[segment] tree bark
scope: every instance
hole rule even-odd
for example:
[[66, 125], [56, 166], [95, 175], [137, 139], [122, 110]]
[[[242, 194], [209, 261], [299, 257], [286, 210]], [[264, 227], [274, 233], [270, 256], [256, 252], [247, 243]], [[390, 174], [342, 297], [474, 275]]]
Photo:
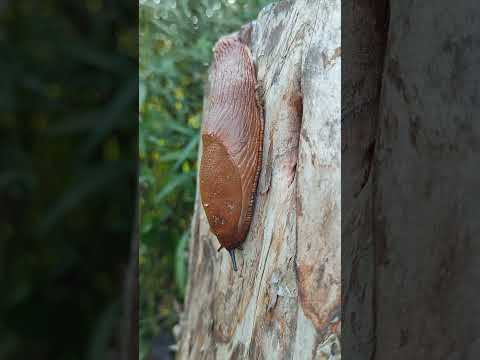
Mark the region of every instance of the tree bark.
[[377, 249], [377, 280], [376, 303], [377, 321], [376, 359], [480, 359], [480, 294], [478, 270], [480, 263], [480, 228], [478, 222], [478, 185], [480, 181], [478, 170], [478, 157], [480, 124], [477, 119], [480, 111], [479, 91], [480, 30], [478, 3], [460, 0], [453, 4], [449, 1], [391, 2], [391, 12], [382, 88], [374, 165], [375, 190], [374, 201], [375, 236]]
[[376, 287], [374, 225], [373, 208], [374, 202], [373, 169], [378, 121], [379, 104], [383, 65], [388, 29], [388, 10], [387, 1], [354, 0], [342, 2], [342, 181], [342, 353], [345, 359], [373, 359], [375, 352], [375, 334], [376, 322], [375, 293]]
[[452, 3], [447, 1], [399, 2], [374, 2], [366, 0], [357, 0], [346, 3], [345, 10], [343, 77], [342, 152], [342, 270], [344, 285], [342, 296], [344, 328], [342, 340], [345, 359], [426, 359], [471, 360], [480, 358], [480, 290], [478, 286], [478, 273], [480, 254], [478, 215], [475, 211], [480, 176], [474, 170], [478, 165], [480, 122], [473, 121], [480, 110], [478, 95], [480, 80], [478, 69], [480, 34], [478, 20], [478, 7], [467, 1]]
[[340, 1], [300, 0], [295, 2], [285, 1], [266, 7], [255, 21], [240, 32], [249, 42], [257, 69], [257, 79], [264, 93], [264, 115], [265, 125], [262, 166], [251, 228], [241, 251], [237, 251], [238, 273], [233, 272], [227, 252], [217, 252], [218, 241], [211, 232], [197, 194], [189, 252], [189, 277], [178, 359], [311, 359], [340, 359], [340, 304], [341, 298], [340, 249], [340, 84]]
[[[400, 2], [357, 0], [344, 3], [344, 53], [342, 125], [342, 248], [342, 289], [343, 353], [347, 359], [477, 359], [480, 355], [480, 292], [477, 273], [480, 250], [475, 197], [480, 179], [476, 173], [479, 123], [471, 121], [480, 112], [478, 94], [480, 79], [475, 65], [480, 61], [478, 11], [467, 1], [459, 1], [453, 9], [450, 2]], [[340, 16], [339, 2], [313, 1], [282, 2], [264, 9], [251, 27], [251, 50], [257, 65], [258, 79], [265, 91], [265, 128], [263, 161], [253, 223], [239, 259], [240, 274], [232, 273], [226, 253], [216, 253], [216, 243], [197, 198], [193, 224], [189, 267], [190, 275], [179, 358], [266, 358], [307, 359], [340, 358], [340, 311]]]

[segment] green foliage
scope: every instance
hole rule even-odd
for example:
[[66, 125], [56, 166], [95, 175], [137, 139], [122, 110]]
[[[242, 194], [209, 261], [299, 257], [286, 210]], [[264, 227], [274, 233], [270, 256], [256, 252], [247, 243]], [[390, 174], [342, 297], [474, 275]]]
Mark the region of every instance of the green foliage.
[[120, 325], [124, 270], [129, 260], [132, 221], [135, 206], [137, 139], [137, 78], [138, 24], [135, 16], [137, 5], [128, 0], [107, 1], [2, 1], [0, 7], [0, 43], [2, 78], [0, 84], [0, 194], [0, 359], [107, 359], [106, 354], [120, 348], [115, 335]]
[[174, 302], [183, 300], [187, 278], [187, 244], [190, 219], [195, 197], [195, 179], [197, 168], [197, 154], [202, 110], [203, 88], [212, 54], [212, 47], [220, 36], [236, 31], [244, 24], [257, 16], [258, 11], [270, 1], [264, 0], [221, 1], [205, 0], [197, 1], [179, 0], [162, 1], [140, 0], [140, 28], [139, 145], [141, 200], [140, 279], [140, 325], [141, 359], [147, 354], [150, 338], [163, 330], [168, 331], [177, 320], [173, 308]]

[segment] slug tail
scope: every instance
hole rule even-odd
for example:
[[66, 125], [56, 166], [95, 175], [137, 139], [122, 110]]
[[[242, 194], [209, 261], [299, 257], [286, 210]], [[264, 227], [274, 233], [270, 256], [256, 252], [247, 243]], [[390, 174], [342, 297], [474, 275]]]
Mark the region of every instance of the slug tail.
[[233, 249], [229, 249], [228, 251], [230, 255], [233, 266], [234, 271], [237, 272], [238, 269], [237, 268], [236, 260], [235, 255], [235, 250]]

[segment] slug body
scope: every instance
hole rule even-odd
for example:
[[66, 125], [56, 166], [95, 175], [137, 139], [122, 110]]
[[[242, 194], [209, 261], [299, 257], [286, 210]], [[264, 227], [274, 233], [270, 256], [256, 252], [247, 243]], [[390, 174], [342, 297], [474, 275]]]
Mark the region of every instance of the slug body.
[[239, 247], [247, 236], [252, 218], [256, 191], [261, 165], [263, 134], [263, 120], [260, 107], [257, 105], [255, 69], [250, 51], [247, 46], [235, 37], [228, 37], [220, 40], [214, 48], [214, 57], [211, 75], [210, 89], [205, 108], [202, 130], [203, 148], [200, 167], [200, 189], [201, 199], [211, 230], [216, 235], [221, 247], [229, 251], [235, 272], [237, 270], [234, 249]]

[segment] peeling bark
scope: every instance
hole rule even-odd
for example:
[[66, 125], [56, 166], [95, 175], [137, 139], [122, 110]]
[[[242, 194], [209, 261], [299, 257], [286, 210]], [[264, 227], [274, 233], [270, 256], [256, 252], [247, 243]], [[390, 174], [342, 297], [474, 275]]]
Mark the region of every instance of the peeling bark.
[[281, 1], [262, 10], [257, 20], [240, 31], [246, 39], [250, 38], [250, 46], [257, 70], [257, 80], [263, 89], [265, 124], [262, 166], [251, 228], [241, 251], [237, 251], [238, 273], [232, 271], [227, 252], [217, 253], [218, 241], [210, 231], [206, 217], [197, 195], [190, 245], [188, 287], [178, 359], [338, 359], [340, 355], [340, 157], [340, 1]]

